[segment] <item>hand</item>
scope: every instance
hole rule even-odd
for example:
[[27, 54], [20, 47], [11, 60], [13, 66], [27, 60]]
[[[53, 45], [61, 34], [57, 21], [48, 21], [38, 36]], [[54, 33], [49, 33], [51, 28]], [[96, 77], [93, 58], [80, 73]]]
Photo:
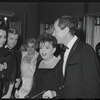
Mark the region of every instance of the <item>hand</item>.
[[16, 79], [15, 88], [18, 88], [20, 84], [21, 80], [22, 79], [18, 78]]
[[23, 98], [25, 99], [29, 99], [29, 96], [27, 95]]
[[7, 64], [8, 63], [4, 62], [3, 67], [5, 69], [7, 69]]
[[46, 99], [50, 98], [51, 99], [55, 97], [56, 97], [56, 92], [55, 91], [51, 91], [49, 90], [45, 92], [42, 96], [42, 97]]
[[15, 93], [15, 98], [19, 98], [19, 93], [17, 89]]
[[7, 69], [7, 63], [5, 62], [4, 64], [0, 64], [0, 71], [4, 70], [2, 69]]
[[3, 64], [0, 64], [0, 71], [4, 70], [3, 69]]

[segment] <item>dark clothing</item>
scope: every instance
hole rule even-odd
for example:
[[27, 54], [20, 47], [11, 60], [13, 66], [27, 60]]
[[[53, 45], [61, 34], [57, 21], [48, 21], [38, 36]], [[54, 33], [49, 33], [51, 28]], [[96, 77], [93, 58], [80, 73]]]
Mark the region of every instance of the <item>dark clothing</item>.
[[16, 63], [17, 69], [16, 78], [21, 78], [21, 72], [20, 67], [22, 55], [21, 51], [20, 51], [16, 49], [14, 49], [14, 51], [16, 58]]
[[[28, 96], [31, 98], [36, 95], [44, 91], [51, 90], [57, 90], [60, 85], [59, 76], [58, 71], [56, 70], [60, 69], [59, 66], [60, 68], [62, 64], [61, 61], [58, 62], [54, 68], [50, 69], [51, 68], [47, 69], [43, 68], [38, 68], [39, 65], [41, 61], [40, 62], [36, 61], [38, 62], [35, 74], [34, 75], [33, 86]], [[41, 96], [34, 97], [37, 98], [42, 98], [42, 94]]]
[[100, 65], [100, 57], [97, 53], [97, 55], [99, 62], [99, 67]]
[[1, 48], [0, 49], [0, 64], [3, 64], [5, 61], [7, 64], [7, 69], [2, 69], [4, 70], [0, 71], [0, 83], [1, 87], [0, 85], [1, 93], [0, 97], [1, 97], [7, 93], [8, 89], [9, 83], [11, 83], [15, 81], [16, 69], [16, 63], [15, 65], [16, 62], [13, 52], [7, 50], [7, 49], [3, 47]]
[[[16, 73], [15, 77], [16, 79], [19, 78], [21, 79], [21, 72], [20, 67], [22, 55], [21, 51], [20, 51], [16, 49], [10, 49], [13, 50], [16, 61], [15, 65], [16, 63]], [[12, 99], [14, 97], [15, 91], [16, 90], [15, 85], [12, 92]], [[20, 88], [19, 86], [18, 89]]]
[[100, 98], [100, 68], [98, 60], [95, 51], [94, 53], [94, 49], [89, 45], [83, 42], [78, 39], [74, 44], [70, 52], [66, 63], [65, 76], [64, 78], [63, 75], [63, 73], [61, 73], [60, 77], [62, 77], [61, 80], [62, 78], [62, 84], [59, 89], [58, 94], [62, 96], [59, 98]]

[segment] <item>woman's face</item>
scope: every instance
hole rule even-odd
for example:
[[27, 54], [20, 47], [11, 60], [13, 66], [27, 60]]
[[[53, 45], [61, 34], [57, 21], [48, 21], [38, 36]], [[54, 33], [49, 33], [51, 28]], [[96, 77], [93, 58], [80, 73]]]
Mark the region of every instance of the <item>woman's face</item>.
[[33, 43], [28, 43], [27, 46], [27, 51], [29, 55], [30, 53], [30, 55], [34, 53], [35, 51], [35, 44]]
[[2, 30], [0, 30], [0, 47], [2, 47], [6, 41], [6, 31]]
[[40, 50], [39, 51], [41, 56], [44, 60], [48, 61], [52, 58], [54, 51], [55, 53], [56, 48], [53, 47], [51, 42], [45, 42], [41, 43], [41, 41], [39, 46]]

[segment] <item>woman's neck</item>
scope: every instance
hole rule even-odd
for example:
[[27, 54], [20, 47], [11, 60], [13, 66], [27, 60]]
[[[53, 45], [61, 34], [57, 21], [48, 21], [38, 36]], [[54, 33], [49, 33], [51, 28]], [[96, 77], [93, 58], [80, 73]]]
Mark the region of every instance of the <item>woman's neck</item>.
[[55, 57], [53, 54], [49, 59], [44, 59], [44, 63], [49, 63], [53, 61]]
[[28, 52], [27, 56], [32, 57], [34, 57], [32, 56], [36, 53], [35, 52], [30, 54]]

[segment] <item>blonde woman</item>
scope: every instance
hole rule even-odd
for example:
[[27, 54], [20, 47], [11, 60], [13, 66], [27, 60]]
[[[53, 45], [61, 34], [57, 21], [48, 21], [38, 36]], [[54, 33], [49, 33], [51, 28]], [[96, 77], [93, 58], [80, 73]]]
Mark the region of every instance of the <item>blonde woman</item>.
[[38, 46], [36, 39], [32, 38], [31, 38], [27, 40], [23, 46], [24, 47], [26, 48], [26, 52], [24, 48], [24, 52], [22, 49], [22, 53], [21, 68], [21, 73], [22, 81], [22, 85], [20, 89], [16, 91], [15, 96], [15, 98], [24, 98], [29, 92], [31, 88], [33, 74], [34, 74], [36, 66], [36, 61], [39, 54], [36, 50]]

